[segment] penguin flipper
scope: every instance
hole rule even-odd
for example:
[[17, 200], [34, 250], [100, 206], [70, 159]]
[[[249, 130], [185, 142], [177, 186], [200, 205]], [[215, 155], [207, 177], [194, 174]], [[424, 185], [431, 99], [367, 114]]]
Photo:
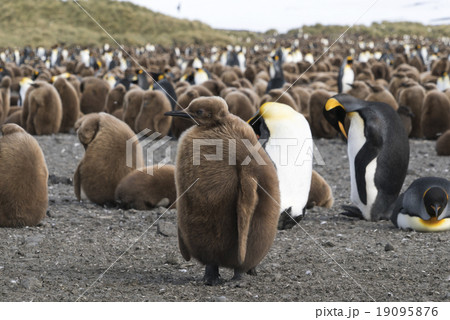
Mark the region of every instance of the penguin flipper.
[[362, 213], [358, 207], [353, 206], [344, 205], [340, 207], [343, 209], [347, 211], [341, 212], [342, 215], [353, 218], [358, 218], [362, 220], [364, 220], [363, 214]]
[[338, 93], [342, 93], [343, 89], [342, 79], [343, 75], [344, 66], [341, 66], [338, 73]]
[[185, 244], [183, 239], [179, 227], [178, 230], [178, 238], [179, 248], [182, 255], [185, 260], [188, 261], [191, 259], [191, 256], [188, 250], [186, 245]]
[[240, 265], [245, 261], [247, 246], [247, 242], [250, 226], [254, 211], [256, 207], [258, 199], [257, 193], [257, 189], [258, 185], [255, 179], [253, 179], [250, 175], [246, 174], [246, 176], [241, 176], [238, 196], [237, 207], [237, 217], [238, 239], [238, 261]]

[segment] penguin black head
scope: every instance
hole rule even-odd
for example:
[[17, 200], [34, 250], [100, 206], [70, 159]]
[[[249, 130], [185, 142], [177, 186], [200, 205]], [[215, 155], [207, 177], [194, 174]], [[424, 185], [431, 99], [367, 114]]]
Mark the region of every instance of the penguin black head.
[[350, 56], [348, 56], [346, 60], [347, 60], [347, 64], [352, 64], [353, 62], [353, 58]]
[[173, 116], [177, 117], [190, 118], [194, 120], [198, 125], [203, 126], [209, 127], [219, 125], [223, 122], [224, 118], [229, 114], [228, 110], [228, 106], [223, 98], [215, 96], [213, 97], [200, 97], [193, 100], [186, 109], [182, 110], [177, 110], [165, 113], [164, 116]]
[[343, 134], [347, 139], [347, 134], [344, 126], [345, 120], [347, 113], [357, 111], [365, 107], [366, 102], [354, 97], [347, 94], [339, 94], [332, 97], [327, 101], [323, 112], [324, 116], [327, 120], [335, 129]]
[[431, 187], [424, 192], [423, 199], [426, 210], [430, 217], [439, 220], [441, 219], [439, 217], [447, 205], [448, 201], [448, 195], [445, 190], [439, 187]]
[[39, 71], [34, 71], [32, 76], [32, 80], [36, 80], [40, 73]]

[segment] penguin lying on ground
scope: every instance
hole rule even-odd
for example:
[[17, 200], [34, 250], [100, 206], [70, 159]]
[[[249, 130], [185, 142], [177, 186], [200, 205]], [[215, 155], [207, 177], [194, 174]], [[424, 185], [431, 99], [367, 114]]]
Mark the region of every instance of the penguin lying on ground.
[[443, 178], [430, 177], [416, 179], [410, 186], [397, 200], [392, 214], [391, 219], [395, 226], [402, 229], [411, 229], [424, 232], [430, 232], [450, 230], [450, 210], [448, 206], [448, 201], [450, 190], [450, 181]]
[[[389, 219], [393, 204], [397, 198], [405, 179], [409, 161], [409, 141], [402, 123], [398, 115], [392, 107], [384, 103], [364, 101], [345, 94], [338, 94], [328, 100], [324, 109], [324, 115], [329, 122], [348, 139], [348, 151], [351, 179], [351, 201], [358, 207], [344, 206], [347, 211], [345, 215], [358, 217], [373, 221], [384, 219]], [[348, 115], [350, 122], [350, 126], [347, 133], [344, 127], [345, 119]]]
[[310, 127], [304, 116], [287, 105], [273, 102], [268, 102], [261, 106], [256, 116], [249, 120], [248, 122], [253, 128], [265, 150], [275, 165], [280, 185], [281, 201], [281, 213], [278, 225], [278, 229], [288, 229], [293, 227], [304, 215], [310, 189], [312, 172], [312, 166], [313, 144]]

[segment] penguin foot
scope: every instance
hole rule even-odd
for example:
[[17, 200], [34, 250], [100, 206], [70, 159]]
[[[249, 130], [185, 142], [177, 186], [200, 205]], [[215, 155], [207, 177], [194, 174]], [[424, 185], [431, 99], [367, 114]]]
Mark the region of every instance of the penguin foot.
[[340, 207], [346, 211], [340, 213], [343, 215], [353, 218], [358, 218], [362, 220], [364, 220], [363, 214], [362, 213], [358, 207], [353, 206], [344, 205]]
[[236, 269], [234, 269], [234, 274], [231, 280], [232, 281], [238, 281], [242, 280], [242, 272]]
[[280, 215], [278, 225], [278, 230], [285, 230], [290, 229], [297, 224], [298, 224], [299, 221], [303, 219], [304, 214], [296, 217], [292, 217], [291, 214], [292, 209], [290, 206], [289, 208], [283, 211]]
[[257, 273], [256, 268], [257, 267], [253, 268], [247, 271], [247, 274], [253, 276], [257, 276]]
[[222, 280], [219, 273], [219, 267], [216, 265], [206, 265], [205, 269], [205, 273], [203, 279], [203, 281], [205, 285], [214, 286], [219, 284], [223, 281]]

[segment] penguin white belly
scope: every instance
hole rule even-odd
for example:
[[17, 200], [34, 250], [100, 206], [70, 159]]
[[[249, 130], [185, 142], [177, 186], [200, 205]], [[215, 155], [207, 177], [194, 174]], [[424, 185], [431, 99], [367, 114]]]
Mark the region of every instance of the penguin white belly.
[[22, 84], [21, 82], [21, 86], [19, 92], [20, 97], [20, 101], [19, 105], [22, 106], [25, 100], [27, 90], [30, 88], [32, 82], [31, 79]]
[[310, 189], [312, 173], [313, 151], [313, 142], [310, 129], [306, 120], [302, 117], [297, 119], [288, 125], [274, 126], [267, 121], [267, 125], [271, 128], [271, 136], [265, 145], [265, 149], [270, 158], [275, 164], [279, 181], [281, 200], [281, 211], [291, 208], [290, 216], [295, 217], [302, 215], [308, 199]]
[[202, 84], [204, 82], [208, 80], [208, 74], [205, 72], [201, 70], [200, 72], [200, 70], [196, 72], [194, 77], [194, 81], [196, 85]]
[[346, 66], [344, 69], [342, 80], [342, 83], [343, 93], [345, 93], [352, 89], [353, 88], [349, 85], [354, 83], [354, 73], [350, 66]]
[[378, 192], [375, 185], [374, 180], [377, 165], [375, 157], [366, 167], [365, 179], [366, 185], [367, 204], [364, 204], [361, 200], [358, 191], [356, 176], [355, 159], [357, 155], [366, 142], [366, 139], [364, 133], [364, 120], [355, 112], [349, 113], [351, 121], [348, 136], [348, 151], [349, 163], [351, 178], [351, 202], [360, 209], [365, 219], [370, 220], [370, 211]]
[[450, 217], [439, 221], [432, 222], [434, 223], [427, 222], [416, 216], [412, 216], [405, 214], [399, 213], [397, 219], [397, 224], [399, 228], [404, 229], [412, 229], [416, 231], [423, 232], [436, 232], [450, 230]]

